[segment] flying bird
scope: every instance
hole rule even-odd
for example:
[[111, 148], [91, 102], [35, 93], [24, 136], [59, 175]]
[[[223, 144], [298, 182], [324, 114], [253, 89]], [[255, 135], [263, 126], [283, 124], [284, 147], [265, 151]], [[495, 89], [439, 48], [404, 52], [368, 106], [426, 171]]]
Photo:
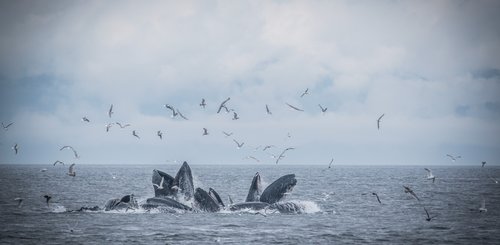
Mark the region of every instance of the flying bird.
[[483, 168], [486, 163], [486, 161], [482, 161], [482, 166]]
[[2, 121], [2, 126], [5, 131], [7, 131], [10, 126], [13, 125], [13, 122], [10, 123], [6, 125], [5, 126], [3, 122]]
[[203, 136], [205, 136], [209, 134], [207, 129], [205, 128], [203, 128]]
[[377, 199], [380, 204], [381, 204], [380, 198], [379, 197], [377, 193], [373, 192], [372, 195], [376, 196]]
[[281, 159], [285, 157], [285, 155], [284, 155], [286, 151], [290, 150], [294, 150], [295, 148], [290, 147], [288, 148], [287, 148], [284, 150], [283, 151], [277, 158], [275, 163], [278, 164], [278, 163]]
[[49, 195], [44, 195], [43, 197], [46, 199], [47, 207], [49, 207], [49, 202], [52, 197]]
[[128, 124], [122, 124], [119, 122], [115, 122], [115, 125], [116, 123], [119, 127], [120, 125], [120, 128], [125, 128], [132, 125]]
[[19, 209], [21, 207], [23, 202], [23, 198], [20, 198], [18, 197], [13, 200], [18, 202], [18, 204], [17, 205]]
[[222, 133], [226, 136], [224, 137], [228, 137], [234, 134], [232, 133], [234, 132], [228, 133], [224, 131]]
[[233, 140], [237, 145], [237, 149], [241, 149], [244, 144], [244, 142], [241, 143], [237, 142], [234, 138]]
[[233, 112], [233, 116], [232, 120], [238, 120], [239, 118], [237, 113], [235, 112]]
[[269, 108], [267, 104], [266, 105], [266, 110], [267, 114], [272, 115], [272, 113]]
[[64, 162], [58, 160], [54, 162], [53, 165], [54, 166], [58, 164], [58, 163], [64, 165]]
[[334, 159], [332, 158], [329, 164], [328, 168], [331, 168], [332, 162], [333, 164]]
[[140, 139], [140, 138], [134, 129], [132, 132], [132, 135], [139, 139]]
[[168, 109], [170, 109], [172, 112], [172, 116], [171, 116], [172, 118], [176, 117], [178, 113], [177, 112], [171, 105], [167, 104], [163, 105]]
[[284, 103], [287, 105], [291, 108], [298, 111], [303, 111], [305, 110], [301, 109], [289, 104], [290, 103]]
[[462, 157], [460, 156], [453, 156], [449, 154], [445, 155], [450, 158], [452, 161], [453, 162], [454, 162], [458, 159]]
[[432, 179], [433, 184], [435, 181], [435, 177], [432, 173], [432, 171], [428, 168], [424, 168], [427, 172], [427, 179]]
[[318, 105], [320, 108], [323, 114], [324, 113], [326, 112], [328, 108], [323, 108], [319, 103]]
[[410, 194], [414, 197], [419, 201], [420, 201], [416, 194], [415, 194], [413, 190], [408, 187], [403, 185], [404, 189], [405, 189], [404, 191], [405, 193], [409, 193]]
[[229, 110], [226, 106], [225, 104], [230, 100], [230, 97], [229, 97], [221, 103], [218, 109], [217, 113], [220, 113], [221, 109], [224, 108], [225, 108], [226, 112], [229, 112]]
[[260, 162], [260, 160], [253, 156], [248, 156], [244, 159], [252, 159], [256, 161], [256, 162]]
[[302, 93], [300, 97], [302, 98], [304, 96], [309, 94], [308, 90], [309, 92], [309, 90], [307, 87], [306, 90]]
[[161, 181], [159, 185], [155, 184], [152, 184], [157, 187], [158, 190], [164, 189], [163, 185], [164, 181], [164, 177], [162, 175]]
[[76, 171], [74, 170], [75, 166], [75, 163], [74, 163], [70, 165], [69, 168], [68, 175], [74, 177], [76, 176]]
[[113, 123], [109, 123], [105, 125], [106, 127], [106, 132], [109, 132], [109, 129], [112, 127]]
[[108, 115], [111, 119], [113, 112], [114, 114], [113, 109], [113, 104], [111, 104], [111, 105], [108, 112]]
[[181, 117], [186, 120], [190, 120], [186, 117], [177, 109], [177, 114]]
[[206, 103], [205, 104], [205, 100], [203, 97], [202, 100], [200, 104], [199, 104], [201, 108], [202, 106], [204, 110], [205, 109]]
[[266, 150], [276, 146], [272, 145], [266, 145], [263, 149], [263, 151], [267, 151]]
[[73, 151], [75, 158], [77, 158], [78, 160], [79, 156], [76, 150], [71, 146], [67, 145], [68, 146], [64, 146], [60, 148], [60, 152], [61, 151], [65, 149], [71, 149]]
[[426, 220], [429, 221], [430, 221], [434, 218], [438, 216], [439, 215], [436, 215], [431, 217], [429, 213], [425, 207], [423, 207], [425, 211], [427, 216]]
[[162, 139], [162, 133], [159, 129], [157, 132], [157, 136], [161, 139]]
[[81, 121], [82, 120], [84, 122], [90, 122], [90, 121], [86, 116], [82, 117]]
[[377, 128], [380, 129], [380, 124], [382, 117], [384, 117], [385, 114], [382, 114], [377, 120]]
[[12, 148], [17, 156], [18, 152], [19, 148], [17, 142]]

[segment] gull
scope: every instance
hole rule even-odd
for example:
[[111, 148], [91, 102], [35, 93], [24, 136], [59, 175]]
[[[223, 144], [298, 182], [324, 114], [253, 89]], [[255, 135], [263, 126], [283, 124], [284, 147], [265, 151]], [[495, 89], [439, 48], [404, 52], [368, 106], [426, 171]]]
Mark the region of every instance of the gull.
[[82, 120], [84, 122], [90, 122], [90, 121], [86, 116], [82, 117], [81, 121]]
[[75, 163], [71, 164], [69, 168], [69, 172], [67, 174], [70, 176], [75, 177], [76, 175], [76, 173], [74, 169], [75, 165]]
[[115, 122], [115, 125], [116, 123], [119, 127], [120, 125], [120, 128], [124, 128], [132, 125], [128, 124], [122, 124], [118, 122]]
[[416, 194], [408, 187], [403, 185], [404, 189], [405, 189], [404, 191], [405, 193], [409, 193], [410, 194], [414, 197], [419, 201], [420, 201]]
[[114, 123], [109, 123], [105, 125], [106, 127], [106, 132], [109, 132], [109, 130], [112, 126]]
[[222, 133], [226, 136], [224, 137], [228, 137], [234, 134], [232, 133], [234, 132], [228, 133], [224, 131]]
[[289, 150], [294, 150], [295, 148], [290, 147], [288, 148], [287, 148], [284, 150], [283, 151], [277, 158], [276, 160], [276, 164], [278, 164], [279, 160], [282, 160], [280, 159], [284, 158], [284, 153]]
[[183, 119], [188, 120], [187, 116], [186, 118], [177, 108], [177, 114], [183, 118]]
[[272, 147], [276, 147], [273, 145], [266, 145], [263, 149], [263, 151], [267, 151], [266, 150], [271, 148]]
[[139, 140], [140, 138], [137, 134], [135, 130], [133, 130], [132, 133], [132, 135], [138, 138]]
[[171, 116], [172, 118], [177, 116], [178, 113], [176, 111], [173, 107], [168, 104], [163, 105], [168, 109], [170, 109], [172, 112], [172, 116]]
[[432, 216], [432, 218], [429, 214], [429, 213], [425, 207], [423, 207], [425, 211], [427, 216], [426, 220], [429, 221], [430, 221], [434, 218], [438, 216], [439, 215]]
[[202, 100], [200, 104], [199, 104], [201, 108], [202, 106], [204, 110], [205, 109], [206, 103], [205, 104], [205, 100], [203, 97]]
[[487, 212], [487, 210], [485, 206], [485, 200], [483, 197], [482, 200], [481, 206], [478, 210], [480, 211], [478, 212]]
[[48, 169], [44, 168], [39, 171], [41, 172], [46, 172], [47, 170]]
[[5, 126], [3, 122], [2, 121], [2, 126], [5, 131], [6, 131], [8, 130], [8, 126], [9, 128], [12, 124], [13, 126], [13, 122], [10, 123], [6, 125]]
[[23, 198], [20, 198], [18, 197], [13, 200], [18, 202], [18, 205], [17, 205], [19, 209], [21, 207], [23, 202]]
[[252, 159], [256, 161], [256, 162], [260, 162], [260, 160], [253, 156], [248, 156], [243, 159]]
[[382, 114], [377, 120], [377, 128], [380, 129], [380, 124], [382, 117], [384, 117], [385, 114]]
[[301, 109], [291, 105], [288, 103], [284, 103], [287, 105], [291, 108], [298, 111], [305, 111]]
[[66, 145], [68, 146], [62, 146], [64, 147], [60, 148], [60, 152], [61, 151], [65, 149], [71, 149], [73, 151], [75, 158], [79, 158], [79, 156], [76, 151], [72, 146]]
[[244, 144], [244, 142], [241, 143], [237, 142], [234, 138], [233, 140], [237, 145], [237, 149], [241, 149], [241, 148]]
[[494, 183], [498, 184], [498, 180], [497, 180], [494, 178], [490, 176], [488, 176]]
[[63, 165], [64, 165], [64, 162], [58, 160], [54, 162], [53, 165], [54, 166], [59, 163]]
[[308, 92], [309, 90], [307, 87], [306, 90], [302, 93], [300, 97], [302, 98], [304, 96], [310, 93]]
[[432, 171], [430, 169], [426, 168], [423, 168], [428, 172], [427, 175], [427, 179], [432, 179], [433, 183], [435, 182], [435, 176], [433, 176]]
[[158, 190], [164, 189], [163, 185], [164, 181], [164, 178], [163, 175], [161, 181], [159, 185], [155, 184], [152, 185], [155, 186], [156, 186]]
[[233, 112], [233, 116], [232, 120], [238, 120], [239, 118], [236, 112]]
[[203, 128], [203, 136], [209, 135], [208, 134], [208, 130], [205, 128]]
[[157, 136], [161, 139], [162, 139], [162, 133], [159, 129], [157, 132]]
[[486, 163], [486, 161], [482, 161], [482, 166], [483, 168]]
[[323, 108], [319, 103], [318, 105], [320, 108], [323, 114], [324, 113], [326, 112], [328, 108]]
[[111, 119], [113, 112], [114, 114], [113, 109], [113, 104], [111, 104], [111, 105], [108, 112], [108, 115]]
[[269, 108], [267, 104], [266, 105], [266, 110], [267, 114], [272, 115], [272, 113]]
[[448, 156], [452, 161], [453, 162], [454, 162], [458, 159], [462, 157], [460, 156], [453, 156], [449, 154], [445, 155]]
[[49, 202], [52, 197], [49, 195], [44, 195], [43, 197], [46, 199], [47, 207], [49, 207]]
[[372, 191], [372, 195], [376, 196], [379, 203], [381, 204], [381, 202], [377, 193], [373, 192]]
[[333, 164], [334, 159], [332, 158], [329, 164], [328, 168], [331, 168], [332, 162]]
[[221, 103], [218, 109], [217, 113], [220, 113], [221, 109], [224, 108], [225, 108], [226, 112], [227, 112], [229, 111], [227, 107], [225, 105], [230, 99], [230, 97], [229, 97]]
[[16, 156], [18, 153], [19, 148], [17, 143], [12, 147], [13, 151], [14, 149]]

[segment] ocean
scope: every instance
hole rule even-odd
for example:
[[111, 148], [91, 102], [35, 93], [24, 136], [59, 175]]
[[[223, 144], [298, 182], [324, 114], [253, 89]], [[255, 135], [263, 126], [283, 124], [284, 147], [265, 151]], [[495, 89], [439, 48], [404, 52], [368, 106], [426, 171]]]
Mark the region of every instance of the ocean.
[[[437, 181], [427, 180], [424, 166], [334, 166], [329, 170], [327, 166], [287, 165], [190, 165], [194, 178], [195, 187], [214, 188], [226, 203], [230, 195], [235, 202], [243, 202], [255, 173], [259, 171], [264, 187], [283, 175], [294, 173], [298, 183], [286, 199], [299, 203], [305, 207], [305, 214], [285, 214], [266, 212], [237, 212], [223, 211], [216, 213], [191, 212], [174, 214], [143, 210], [70, 212], [79, 208], [98, 206], [102, 208], [107, 200], [133, 193], [140, 203], [155, 195], [151, 182], [153, 168], [175, 175], [181, 164], [157, 165], [76, 165], [76, 177], [67, 176], [67, 166], [17, 165], [0, 165], [0, 244], [122, 244], [126, 243], [143, 244], [359, 244], [363, 243], [382, 244], [498, 244], [500, 240], [500, 184], [496, 184], [492, 178], [500, 179], [500, 168], [488, 166], [467, 166], [430, 166]], [[420, 202], [404, 191], [403, 185], [410, 187], [420, 199]], [[484, 198], [487, 212], [478, 212]], [[45, 202], [45, 194], [52, 196], [49, 208]], [[16, 197], [24, 198], [21, 208], [17, 206]], [[433, 218], [428, 222], [424, 206]], [[381, 204], [377, 199], [373, 192], [378, 194]]]

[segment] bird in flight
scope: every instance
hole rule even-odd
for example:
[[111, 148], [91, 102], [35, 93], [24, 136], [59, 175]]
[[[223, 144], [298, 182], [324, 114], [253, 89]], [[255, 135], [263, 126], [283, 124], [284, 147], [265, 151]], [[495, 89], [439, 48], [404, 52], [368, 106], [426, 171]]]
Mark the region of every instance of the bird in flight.
[[482, 161], [482, 166], [483, 168], [486, 163], [486, 161]]
[[7, 131], [10, 126], [13, 125], [13, 122], [10, 123], [6, 125], [5, 126], [3, 122], [2, 121], [2, 126], [5, 131]]
[[132, 132], [132, 135], [139, 139], [140, 139], [140, 138], [134, 129]]
[[82, 120], [84, 122], [90, 122], [90, 121], [86, 116], [82, 117], [81, 121]]
[[232, 120], [238, 120], [239, 118], [237, 113], [235, 112], [233, 112], [233, 116]]
[[380, 204], [381, 204], [380, 198], [379, 197], [377, 193], [373, 192], [372, 191], [372, 195], [376, 196], [377, 199]]
[[266, 105], [266, 112], [268, 115], [272, 115], [272, 113], [269, 108], [267, 104]]
[[334, 159], [332, 158], [329, 164], [328, 168], [331, 168], [332, 162], [333, 164]]
[[160, 190], [164, 188], [163, 185], [164, 181], [164, 177], [162, 175], [161, 181], [159, 185], [157, 184], [152, 184], [157, 187], [158, 190]]
[[106, 127], [106, 132], [109, 132], [109, 130], [112, 126], [114, 123], [109, 123], [105, 125]]
[[302, 98], [304, 96], [309, 94], [308, 90], [309, 92], [309, 90], [307, 87], [306, 90], [302, 93], [300, 97]]
[[319, 103], [318, 105], [320, 108], [323, 114], [324, 113], [326, 112], [328, 108], [325, 107], [324, 109]]
[[425, 207], [423, 207], [425, 211], [427, 216], [426, 220], [429, 221], [430, 221], [434, 218], [438, 216], [439, 215], [436, 215], [431, 217], [429, 213]]
[[118, 122], [115, 122], [115, 125], [116, 123], [119, 127], [120, 125], [120, 128], [125, 128], [132, 125], [128, 124], [122, 124]]
[[172, 116], [171, 116], [172, 118], [176, 117], [178, 113], [177, 112], [171, 105], [167, 104], [165, 104], [164, 107], [166, 107], [166, 108], [171, 110], [172, 112]]
[[18, 152], [19, 148], [17, 142], [12, 148], [17, 156]]
[[203, 128], [203, 136], [205, 136], [209, 134], [207, 129], [205, 128]]
[[71, 146], [67, 145], [68, 146], [64, 146], [60, 148], [60, 152], [61, 151], [65, 149], [71, 149], [73, 151], [75, 158], [77, 158], [78, 160], [79, 156], [76, 150]]
[[237, 142], [234, 138], [233, 140], [237, 145], [237, 149], [241, 149], [244, 144], [244, 142], [241, 143]]
[[221, 103], [218, 109], [217, 113], [221, 113], [220, 112], [223, 107], [226, 111], [227, 112], [229, 112], [229, 110], [226, 106], [225, 104], [230, 100], [230, 97], [229, 97]]
[[298, 111], [304, 111], [304, 110], [289, 104], [290, 103], [284, 103], [287, 105], [291, 108]]
[[260, 160], [253, 156], [248, 156], [244, 159], [252, 159], [256, 161], [256, 162], [260, 162]]
[[108, 115], [111, 119], [113, 112], [114, 114], [113, 109], [113, 105], [112, 103], [108, 111]]
[[276, 146], [272, 145], [266, 145], [263, 149], [263, 151], [267, 151], [266, 150]]
[[76, 176], [76, 171], [74, 170], [75, 166], [75, 163], [74, 163], [70, 165], [69, 168], [68, 175], [74, 177]]
[[234, 132], [228, 133], [224, 131], [222, 133], [226, 136], [224, 137], [228, 137], [234, 134], [232, 133]]
[[283, 151], [277, 158], [275, 163], [278, 164], [278, 163], [281, 159], [285, 157], [285, 155], [284, 155], [286, 151], [290, 150], [294, 150], [295, 148], [290, 147], [288, 148], [287, 148], [284, 150]]
[[188, 120], [187, 116], [186, 118], [177, 108], [177, 114], [181, 117], [186, 120]]
[[414, 197], [419, 201], [420, 201], [416, 194], [415, 194], [413, 190], [408, 187], [403, 185], [404, 189], [405, 189], [404, 191], [405, 193], [409, 193], [410, 194]]
[[380, 124], [382, 117], [384, 117], [385, 114], [382, 114], [377, 120], [377, 129], [380, 129]]
[[56, 166], [58, 163], [64, 165], [64, 162], [58, 160], [54, 162], [53, 165], [54, 166]]
[[49, 202], [52, 197], [49, 195], [44, 195], [43, 197], [46, 199], [47, 207], [49, 207]]
[[462, 157], [460, 156], [453, 156], [449, 154], [445, 155], [450, 158], [452, 161], [453, 162], [454, 162], [458, 159]]
[[199, 104], [201, 108], [202, 106], [204, 110], [205, 109], [206, 103], [205, 104], [205, 100], [203, 97], [202, 100], [200, 104]]
[[159, 129], [157, 132], [157, 136], [161, 139], [162, 139], [162, 133]]
[[432, 179], [433, 184], [435, 181], [435, 177], [432, 173], [432, 171], [428, 168], [424, 168], [427, 172], [427, 179]]
[[13, 200], [18, 202], [18, 204], [17, 205], [19, 209], [21, 207], [23, 202], [23, 198], [20, 198], [18, 197]]

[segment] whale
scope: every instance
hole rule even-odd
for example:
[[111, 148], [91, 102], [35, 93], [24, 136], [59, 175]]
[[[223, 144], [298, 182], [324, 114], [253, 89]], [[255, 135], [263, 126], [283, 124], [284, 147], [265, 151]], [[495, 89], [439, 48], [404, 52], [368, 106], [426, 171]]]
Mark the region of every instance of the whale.
[[[152, 182], [154, 190], [155, 197], [172, 197], [177, 198], [178, 196], [182, 197], [186, 201], [191, 200], [194, 194], [194, 189], [192, 173], [190, 168], [187, 162], [183, 162], [181, 167], [176, 174], [175, 178], [168, 174], [162, 171], [155, 169], [153, 171]], [[160, 189], [159, 187], [162, 183], [162, 177], [163, 179], [163, 184]]]
[[260, 210], [268, 208], [271, 205], [268, 203], [257, 201], [253, 201], [251, 202], [246, 202], [233, 204], [229, 206], [229, 210], [233, 211], [237, 211], [245, 209], [256, 210]]
[[194, 187], [192, 174], [189, 165], [184, 161], [181, 167], [177, 173], [173, 183], [174, 186], [177, 186], [178, 189], [180, 194], [184, 195], [184, 200], [187, 201], [191, 200], [194, 194]]
[[171, 198], [165, 197], [152, 197], [154, 198], [149, 198], [146, 200], [146, 204], [141, 205], [142, 208], [148, 210], [154, 208], [161, 208], [170, 210], [171, 209], [176, 209], [181, 210], [192, 211], [194, 210], [190, 207], [175, 200]]
[[292, 191], [297, 182], [296, 177], [295, 179], [295, 174], [289, 174], [279, 178], [272, 183], [267, 187], [265, 188], [260, 197], [260, 202], [265, 202], [271, 204], [281, 201], [285, 195], [285, 193], [288, 193]]
[[106, 202], [104, 206], [104, 210], [106, 211], [117, 210], [121, 210], [126, 209], [124, 210], [133, 209], [137, 209], [139, 206], [136, 199], [135, 199], [133, 194], [129, 195], [126, 195], [121, 198], [117, 198], [111, 199]]
[[[175, 178], [166, 173], [159, 170], [154, 169], [153, 172], [152, 179], [152, 183], [156, 185], [153, 185], [155, 196], [156, 197], [164, 197], [176, 195], [176, 189], [171, 187], [175, 186], [173, 185]], [[164, 179], [161, 189], [156, 186], [160, 186], [162, 178]]]
[[208, 192], [207, 192], [201, 188], [196, 188], [194, 196], [195, 201], [195, 205], [199, 210], [207, 212], [217, 212], [221, 210], [221, 208], [215, 199], [210, 196]]
[[254, 176], [251, 183], [248, 193], [247, 198], [246, 196], [245, 202], [255, 202], [260, 200], [260, 196], [262, 191], [261, 183], [261, 179], [258, 171]]

